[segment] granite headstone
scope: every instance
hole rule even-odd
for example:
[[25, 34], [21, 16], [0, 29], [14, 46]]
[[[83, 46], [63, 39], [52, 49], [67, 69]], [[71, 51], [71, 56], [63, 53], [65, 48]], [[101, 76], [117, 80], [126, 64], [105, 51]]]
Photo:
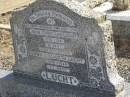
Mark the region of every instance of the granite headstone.
[[130, 36], [129, 38], [130, 34], [130, 30], [129, 25], [130, 27], [130, 22], [128, 21], [121, 21], [113, 20], [112, 23], [113, 24], [114, 38], [115, 43], [116, 51], [117, 56], [121, 58], [130, 58], [130, 43], [129, 45], [130, 41]]
[[[12, 27], [14, 45], [16, 60], [16, 64], [14, 68], [14, 74], [19, 75], [24, 75], [29, 77], [34, 78], [43, 82], [45, 81], [56, 84], [63, 84], [68, 86], [79, 87], [89, 87], [107, 91], [115, 91], [114, 87], [110, 81], [108, 75], [105, 56], [103, 39], [104, 39], [103, 32], [96, 19], [82, 16], [60, 3], [55, 2], [51, 0], [38, 0], [37, 2], [32, 4], [27, 8], [21, 11], [15, 12], [12, 17], [11, 22], [11, 29]], [[82, 14], [86, 11], [79, 9]]]

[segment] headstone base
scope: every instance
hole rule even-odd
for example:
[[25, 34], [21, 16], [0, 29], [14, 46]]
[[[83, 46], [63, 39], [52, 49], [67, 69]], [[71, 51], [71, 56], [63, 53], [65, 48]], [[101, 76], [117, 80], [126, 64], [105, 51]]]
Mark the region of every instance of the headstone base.
[[[0, 79], [0, 97], [124, 97], [124, 93], [120, 93], [119, 95], [115, 95], [113, 91], [113, 93], [109, 93], [104, 91], [100, 91], [96, 89], [88, 88], [82, 89], [78, 88], [78, 89], [73, 87], [61, 85], [62, 86], [56, 87], [58, 86], [53, 84], [45, 82], [40, 82], [34, 79], [20, 77], [14, 76], [13, 73], [11, 73], [6, 76]], [[53, 87], [51, 86], [53, 85]]]

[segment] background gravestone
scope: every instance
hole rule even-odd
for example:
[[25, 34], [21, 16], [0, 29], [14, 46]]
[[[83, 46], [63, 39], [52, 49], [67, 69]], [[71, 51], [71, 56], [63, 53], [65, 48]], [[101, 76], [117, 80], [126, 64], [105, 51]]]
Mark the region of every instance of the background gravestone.
[[130, 43], [129, 45], [130, 41], [130, 36], [129, 38], [130, 34], [130, 28], [129, 30], [130, 22], [128, 21], [113, 21], [115, 20], [112, 21], [113, 27], [113, 31], [115, 32], [114, 35], [114, 39], [115, 43], [116, 51], [117, 56], [121, 58], [130, 58]]
[[[13, 38], [16, 57], [16, 64], [14, 68], [14, 73], [19, 76], [20, 75], [24, 75], [38, 80], [52, 82], [56, 83], [65, 84], [78, 87], [88, 87], [97, 88], [100, 90], [115, 92], [115, 85], [122, 88], [122, 80], [117, 79], [118, 75], [114, 68], [113, 63], [111, 64], [108, 54], [105, 48], [104, 39], [104, 31], [98, 23], [98, 21], [92, 17], [88, 18], [87, 11], [85, 7], [79, 3], [75, 3], [74, 2], [75, 6], [71, 5], [73, 2], [63, 1], [58, 1], [59, 3], [53, 1], [47, 0], [38, 0], [23, 11], [15, 12], [11, 20], [11, 26], [13, 34]], [[95, 13], [98, 18], [103, 16]], [[111, 66], [113, 67], [111, 71]], [[120, 81], [120, 83], [117, 82]], [[116, 79], [116, 84], [115, 82]]]

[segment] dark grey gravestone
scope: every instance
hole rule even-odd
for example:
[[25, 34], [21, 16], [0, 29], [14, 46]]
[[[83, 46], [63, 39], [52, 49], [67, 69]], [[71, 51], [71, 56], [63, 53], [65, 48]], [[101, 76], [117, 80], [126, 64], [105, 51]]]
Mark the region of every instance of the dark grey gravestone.
[[[38, 80], [44, 83], [45, 82], [52, 83], [55, 85], [63, 85], [72, 87], [77, 88], [83, 88], [87, 87], [94, 88], [105, 91], [114, 92], [115, 94], [115, 88], [110, 81], [108, 76], [106, 63], [104, 50], [103, 39], [103, 31], [99, 25], [96, 19], [87, 17], [87, 12], [85, 8], [77, 9], [75, 12], [72, 6], [72, 10], [63, 5], [73, 6], [66, 3], [64, 5], [53, 1], [47, 0], [39, 0], [32, 4], [27, 8], [21, 11], [14, 13], [11, 20], [11, 26], [13, 34], [14, 48], [15, 48], [16, 64], [14, 68], [14, 74], [20, 76], [21, 75], [27, 76], [30, 78]], [[82, 15], [78, 14], [79, 9]], [[77, 7], [79, 6], [74, 6]]]
[[114, 38], [116, 49], [116, 53], [118, 57], [123, 58], [130, 58], [130, 22], [128, 21], [122, 21], [112, 20], [114, 34]]
[[16, 76], [14, 76], [14, 75], [10, 73], [10, 74], [2, 78], [2, 80], [0, 77], [0, 97], [114, 97], [116, 96], [107, 92], [100, 91], [95, 89], [95, 90], [91, 88], [82, 89], [70, 87], [64, 87], [64, 89], [62, 85], [60, 85], [58, 86], [52, 83], [42, 83], [41, 81], [35, 80], [30, 79], [26, 77], [26, 79], [24, 76], [24, 78], [20, 76], [16, 78]]
[[118, 57], [125, 58], [130, 58], [130, 9], [123, 11], [116, 12], [118, 11], [108, 11], [107, 14], [107, 19], [111, 20], [112, 21], [114, 38], [116, 49], [116, 54]]

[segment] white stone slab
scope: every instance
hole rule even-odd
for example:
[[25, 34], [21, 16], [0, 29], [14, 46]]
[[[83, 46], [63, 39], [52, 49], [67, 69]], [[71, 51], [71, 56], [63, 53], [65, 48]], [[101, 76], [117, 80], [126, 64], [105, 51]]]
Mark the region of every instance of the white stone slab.
[[93, 10], [97, 12], [99, 12], [106, 13], [107, 11], [112, 9], [113, 7], [113, 3], [111, 2], [106, 2], [104, 3], [99, 6], [94, 8]]
[[14, 9], [19, 8], [23, 6], [28, 5], [36, 0], [5, 0], [7, 1], [3, 0], [0, 0], [0, 14], [2, 14], [10, 11], [14, 11]]
[[107, 19], [111, 20], [124, 21], [130, 21], [130, 9], [129, 9], [125, 11], [115, 11], [107, 12]]
[[130, 97], [130, 83], [126, 83], [125, 88], [125, 96], [123, 97]]
[[0, 69], [0, 79], [1, 79], [12, 73], [13, 73], [13, 71], [9, 71], [3, 70]]

